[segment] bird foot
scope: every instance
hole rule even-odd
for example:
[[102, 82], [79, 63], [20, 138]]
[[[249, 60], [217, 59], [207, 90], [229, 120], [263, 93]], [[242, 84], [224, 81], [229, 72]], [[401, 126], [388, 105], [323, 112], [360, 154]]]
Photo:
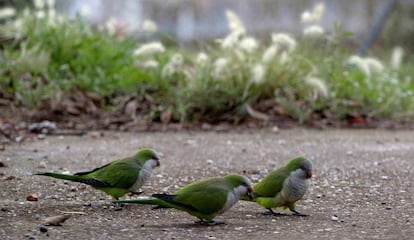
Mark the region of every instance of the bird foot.
[[276, 212], [272, 211], [274, 210], [269, 209], [269, 210], [263, 213], [263, 215], [268, 216], [285, 216], [287, 215], [282, 213]]
[[289, 210], [292, 211], [292, 216], [301, 217], [305, 217], [309, 216], [309, 215], [301, 213], [295, 210]]
[[211, 226], [224, 225], [225, 223], [226, 222], [216, 221], [209, 221], [199, 220], [201, 221], [196, 221], [195, 223], [205, 226]]
[[111, 207], [110, 205], [110, 210], [115, 211], [121, 211], [125, 208], [126, 208], [127, 205], [126, 205], [122, 203], [113, 203]]
[[135, 191], [131, 192], [127, 195], [129, 196], [133, 196], [140, 195], [144, 193], [144, 191]]
[[310, 215], [299, 213], [301, 212], [293, 211], [293, 214], [291, 215], [301, 217], [306, 217]]

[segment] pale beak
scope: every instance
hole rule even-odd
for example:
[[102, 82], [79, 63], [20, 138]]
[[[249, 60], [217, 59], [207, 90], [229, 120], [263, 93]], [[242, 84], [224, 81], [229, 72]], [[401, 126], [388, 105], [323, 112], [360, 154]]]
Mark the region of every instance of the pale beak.
[[248, 196], [250, 200], [254, 199], [254, 196], [252, 187], [248, 187], [247, 190], [247, 196]]
[[306, 172], [306, 176], [307, 178], [311, 178], [312, 176], [312, 171], [310, 170]]

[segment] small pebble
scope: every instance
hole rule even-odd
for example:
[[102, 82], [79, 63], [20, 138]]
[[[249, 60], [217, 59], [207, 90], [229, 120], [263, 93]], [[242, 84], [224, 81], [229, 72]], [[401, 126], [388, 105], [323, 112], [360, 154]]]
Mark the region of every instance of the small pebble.
[[49, 230], [44, 226], [42, 224], [39, 228], [40, 232], [45, 233]]
[[45, 161], [41, 161], [40, 163], [39, 161], [38, 168], [44, 168], [42, 169], [47, 168], [46, 162]]
[[338, 221], [338, 217], [336, 215], [332, 215], [334, 216], [331, 216], [331, 220], [334, 221]]
[[37, 139], [42, 140], [46, 138], [46, 135], [44, 134], [38, 134], [37, 137]]
[[98, 138], [103, 136], [103, 133], [102, 133], [98, 131], [91, 131], [87, 134], [91, 137], [94, 138]]
[[9, 180], [13, 180], [17, 178], [14, 176], [7, 176], [2, 179], [8, 181]]
[[25, 237], [30, 240], [35, 240], [36, 238], [36, 237], [30, 234], [25, 234]]
[[276, 126], [275, 126], [273, 127], [272, 127], [271, 131], [274, 133], [279, 133], [280, 129]]
[[38, 199], [39, 199], [37, 194], [35, 193], [28, 195], [26, 198], [27, 201], [38, 201]]
[[15, 138], [15, 142], [19, 143], [20, 142], [25, 138], [22, 136], [18, 136], [16, 137]]

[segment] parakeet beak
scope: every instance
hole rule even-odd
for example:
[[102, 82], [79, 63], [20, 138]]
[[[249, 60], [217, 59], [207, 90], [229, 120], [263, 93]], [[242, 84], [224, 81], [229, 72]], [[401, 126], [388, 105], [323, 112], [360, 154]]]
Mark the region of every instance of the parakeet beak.
[[311, 178], [312, 176], [312, 171], [310, 170], [306, 172], [306, 176], [307, 178]]
[[249, 198], [250, 200], [254, 199], [254, 196], [252, 187], [248, 187], [247, 190], [247, 194], [246, 194]]

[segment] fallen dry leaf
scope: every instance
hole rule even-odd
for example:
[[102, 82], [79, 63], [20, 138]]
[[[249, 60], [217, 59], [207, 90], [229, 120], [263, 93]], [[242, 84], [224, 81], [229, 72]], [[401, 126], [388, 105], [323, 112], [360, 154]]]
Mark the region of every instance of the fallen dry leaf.
[[38, 201], [39, 198], [37, 194], [35, 193], [28, 195], [26, 198], [27, 201]]
[[58, 211], [65, 214], [73, 214], [84, 215], [88, 214], [86, 212], [74, 211]]
[[43, 169], [47, 167], [47, 166], [46, 162], [42, 161], [40, 162], [39, 163], [37, 167], [39, 168], [43, 168]]
[[87, 133], [89, 134], [88, 135], [93, 138], [98, 138], [103, 136], [104, 134], [102, 132], [96, 131], [91, 131]]
[[172, 111], [171, 108], [168, 108], [166, 111], [162, 112], [160, 118], [161, 118], [161, 122], [165, 124], [168, 124], [171, 120], [172, 115]]
[[12, 180], [16, 178], [15, 176], [7, 176], [2, 179], [4, 180]]
[[43, 220], [45, 225], [54, 226], [62, 226], [62, 222], [63, 223], [68, 219], [70, 218], [70, 215], [58, 215], [54, 216], [48, 217]]

